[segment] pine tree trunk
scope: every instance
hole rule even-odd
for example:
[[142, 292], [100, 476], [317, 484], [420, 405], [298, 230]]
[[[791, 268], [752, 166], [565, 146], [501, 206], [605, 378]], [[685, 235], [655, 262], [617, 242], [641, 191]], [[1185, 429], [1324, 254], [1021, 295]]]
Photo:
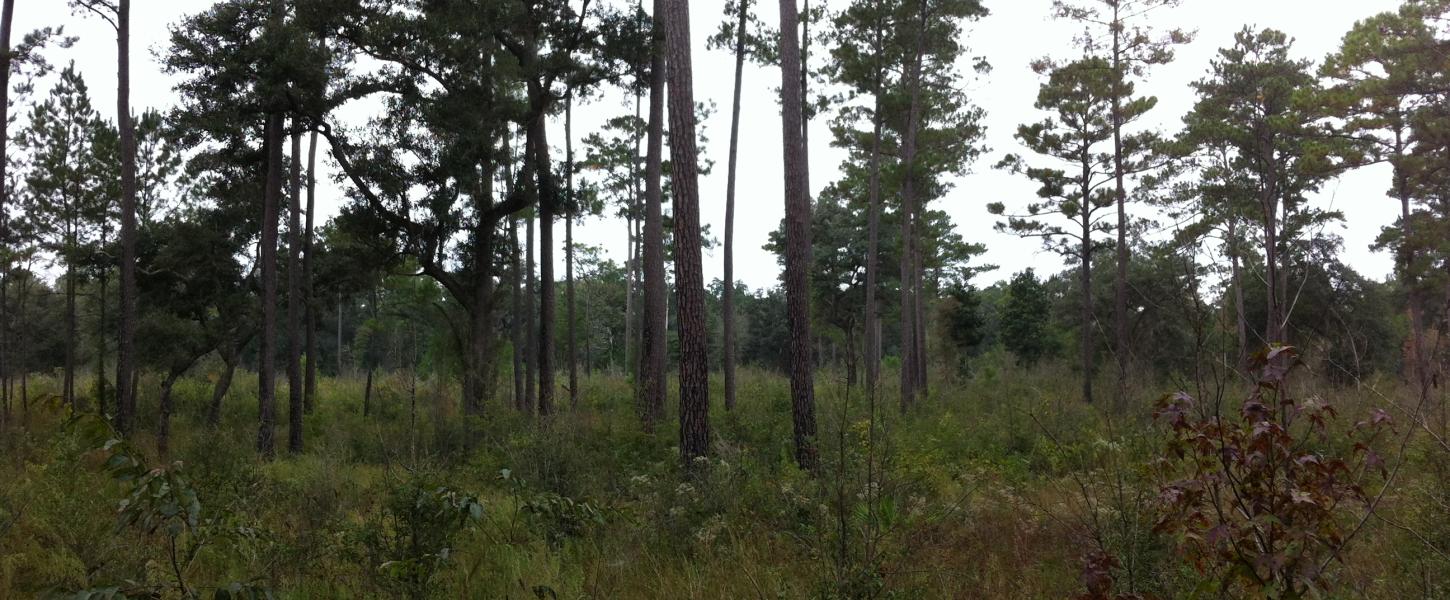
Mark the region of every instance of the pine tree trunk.
[[280, 112], [268, 114], [266, 126], [267, 169], [259, 257], [262, 294], [260, 300], [262, 316], [261, 334], [258, 347], [259, 407], [259, 429], [257, 439], [257, 452], [270, 459], [275, 453], [274, 431], [275, 427], [275, 350], [277, 334], [277, 245], [279, 210], [282, 192], [282, 157], [283, 117]]
[[492, 267], [495, 243], [494, 234], [495, 223], [487, 218], [486, 214], [492, 205], [495, 167], [491, 159], [485, 161], [482, 187], [475, 202], [476, 212], [474, 233], [475, 247], [473, 260], [475, 264], [474, 286], [472, 304], [468, 311], [469, 335], [465, 361], [464, 386], [465, 397], [464, 410], [467, 415], [478, 416], [483, 414], [486, 401], [492, 397], [496, 382], [493, 359], [494, 293]]
[[116, 5], [118, 56], [118, 72], [117, 117], [121, 155], [121, 181], [120, 280], [116, 388], [118, 393], [116, 419], [117, 429], [124, 435], [129, 435], [134, 417], [136, 399], [131, 390], [136, 367], [135, 344], [135, 325], [137, 317], [136, 256], [137, 223], [136, 218], [136, 147], [134, 127], [130, 106], [130, 0], [118, 0]]
[[67, 340], [64, 359], [64, 368], [63, 397], [67, 405], [78, 411], [82, 409], [78, 405], [75, 390], [75, 376], [77, 356], [78, 333], [76, 303], [76, 274], [73, 266], [68, 265], [66, 273], [66, 330]]
[[172, 391], [175, 383], [181, 374], [173, 370], [167, 375], [162, 384], [158, 400], [159, 413], [156, 436], [156, 443], [159, 456], [164, 460], [169, 456], [170, 427], [173, 408]]
[[[1081, 294], [1080, 334], [1082, 371], [1082, 394], [1085, 403], [1093, 403], [1093, 385], [1094, 367], [1093, 344], [1093, 302], [1091, 264], [1092, 257], [1091, 212], [1084, 209], [1079, 216], [1081, 220], [1080, 278]], [[1081, 196], [1085, 199], [1091, 194], [1086, 184], [1090, 180], [1091, 170], [1090, 165], [1084, 164], [1082, 175], [1083, 188]]]
[[[651, 430], [664, 413], [666, 367], [666, 295], [662, 206], [662, 164], [665, 111], [666, 45], [665, 3], [677, 0], [655, 0], [651, 54], [649, 108], [646, 153], [642, 267], [643, 271], [643, 306], [641, 362], [639, 373], [640, 403], [645, 430]], [[679, 142], [679, 130], [671, 143]], [[671, 104], [671, 118], [676, 107]]]
[[526, 221], [524, 316], [526, 352], [524, 358], [526, 375], [524, 384], [525, 390], [522, 409], [527, 415], [535, 412], [536, 374], [537, 376], [539, 340], [535, 309], [535, 293], [536, 289], [534, 264], [535, 234], [535, 221], [533, 215], [528, 215]]
[[910, 95], [906, 125], [901, 144], [901, 157], [904, 170], [902, 186], [902, 207], [900, 213], [902, 222], [901, 281], [901, 351], [902, 355], [901, 388], [901, 411], [906, 411], [916, 400], [922, 380], [922, 368], [925, 357], [920, 354], [924, 345], [920, 335], [923, 330], [918, 322], [921, 316], [917, 239], [917, 216], [915, 181], [915, 157], [917, 149], [917, 132], [920, 107], [922, 61], [925, 53], [926, 28], [928, 17], [926, 4], [922, 1], [916, 33], [916, 48], [908, 68], [907, 78]]
[[689, 10], [688, 0], [656, 0], [656, 7], [664, 6], [668, 70], [669, 110], [672, 170], [676, 284], [679, 315], [678, 335], [680, 354], [680, 446], [683, 461], [688, 470], [697, 468], [695, 459], [708, 454], [710, 439], [708, 393], [708, 345], [700, 237], [697, 139], [692, 67]]
[[306, 355], [305, 368], [304, 403], [305, 412], [311, 414], [315, 406], [319, 354], [317, 343], [317, 322], [318, 304], [315, 296], [313, 268], [314, 262], [314, 235], [316, 203], [316, 158], [318, 142], [318, 132], [312, 131], [309, 141], [306, 192], [307, 196], [305, 229], [303, 247], [303, 256], [304, 302], [306, 318], [305, 327], [305, 351]]
[[363, 416], [368, 417], [371, 413], [371, 403], [373, 387], [374, 373], [374, 369], [369, 367], [366, 373], [365, 386], [363, 404]]
[[873, 129], [868, 190], [868, 247], [866, 256], [864, 334], [864, 357], [867, 392], [873, 399], [880, 381], [880, 311], [877, 293], [880, 279], [879, 245], [881, 212], [881, 142], [883, 126], [882, 114], [883, 76], [878, 69], [872, 115]]
[[1241, 369], [1247, 367], [1251, 341], [1247, 322], [1241, 263], [1236, 223], [1237, 219], [1231, 217], [1228, 221], [1228, 252], [1231, 263], [1231, 276], [1234, 289], [1234, 297], [1236, 316], [1236, 326], [1239, 348], [1236, 366]]
[[289, 208], [289, 218], [287, 246], [287, 361], [286, 365], [289, 397], [289, 429], [288, 448], [291, 453], [296, 454], [303, 452], [304, 384], [301, 363], [303, 341], [303, 312], [305, 302], [302, 291], [301, 254], [302, 239], [301, 230], [301, 134], [298, 122], [294, 118], [293, 125], [294, 130], [291, 134]]
[[573, 239], [573, 227], [578, 209], [574, 186], [574, 171], [575, 167], [572, 140], [572, 103], [573, 95], [571, 92], [566, 98], [565, 138], [567, 211], [565, 226], [566, 292], [567, 351], [570, 409], [578, 409], [578, 368], [576, 320], [576, 302], [574, 269], [575, 249]]
[[1123, 65], [1121, 41], [1122, 27], [1119, 18], [1120, 7], [1116, 3], [1113, 7], [1112, 45], [1113, 79], [1113, 96], [1111, 114], [1113, 131], [1115, 192], [1117, 215], [1117, 237], [1114, 312], [1114, 324], [1117, 366], [1117, 405], [1120, 410], [1126, 405], [1129, 352], [1130, 348], [1128, 338], [1128, 274], [1130, 257], [1127, 238], [1128, 220], [1126, 209], [1126, 196], [1122, 133], [1123, 128], [1121, 81], [1126, 75]]
[[511, 330], [513, 369], [513, 398], [515, 410], [524, 410], [525, 386], [524, 356], [525, 350], [524, 333], [522, 322], [524, 311], [522, 285], [523, 277], [521, 265], [522, 248], [519, 243], [517, 217], [510, 216], [509, 220], [511, 259], [512, 310], [510, 321]]
[[1402, 238], [1397, 258], [1402, 280], [1407, 292], [1407, 298], [1411, 349], [1415, 381], [1427, 390], [1430, 383], [1430, 365], [1425, 353], [1423, 295], [1419, 287], [1420, 282], [1413, 270], [1414, 251], [1411, 240], [1415, 238], [1415, 230], [1411, 205], [1411, 194], [1409, 178], [1405, 173], [1405, 145], [1401, 128], [1395, 130], [1396, 138], [1395, 156], [1392, 162], [1394, 170], [1395, 190], [1401, 205]]
[[[525, 278], [522, 268], [522, 260], [523, 249], [520, 244], [518, 233], [518, 217], [510, 214], [509, 218], [510, 252], [510, 265], [512, 296], [512, 309], [510, 319], [512, 355], [513, 399], [514, 408], [521, 412], [525, 409], [526, 387], [525, 356], [526, 352], [525, 331], [523, 327], [526, 316], [524, 301], [523, 286]], [[513, 194], [513, 160], [510, 147], [511, 133], [505, 131], [502, 142], [502, 148], [504, 155], [505, 193]]]
[[[4, 382], [4, 392], [7, 414], [10, 401], [9, 386], [12, 363], [9, 351], [11, 316], [6, 296], [10, 273], [9, 236], [9, 215], [6, 203], [11, 193], [8, 175], [8, 154], [9, 144], [8, 127], [0, 127], [0, 381]], [[12, 58], [10, 53], [15, 0], [3, 0], [3, 7], [0, 11], [0, 124], [9, 123], [10, 77]]]
[[723, 273], [722, 302], [724, 405], [727, 411], [733, 410], [736, 404], [736, 336], [734, 318], [735, 282], [733, 266], [734, 220], [742, 85], [749, 12], [749, 0], [739, 0], [739, 12], [736, 32], [735, 65], [728, 163], [726, 205], [723, 246]]
[[814, 470], [817, 465], [815, 442], [816, 431], [810, 320], [811, 216], [809, 191], [806, 187], [805, 140], [803, 133], [804, 108], [791, 100], [801, 97], [803, 90], [797, 89], [803, 81], [799, 41], [795, 39], [798, 15], [794, 0], [780, 0], [783, 130], [783, 152], [785, 180], [785, 233], [786, 241], [785, 288], [787, 299], [787, 318], [790, 340], [791, 389], [796, 462], [804, 470]]
[[554, 411], [554, 375], [553, 362], [555, 319], [555, 301], [553, 220], [559, 197], [553, 183], [546, 133], [545, 119], [541, 114], [534, 125], [534, 151], [535, 171], [539, 179], [539, 228], [539, 326], [537, 338], [537, 363], [538, 387], [537, 410], [540, 415], [551, 415]]
[[[924, 271], [922, 246], [919, 238], [912, 243], [914, 290], [913, 296], [915, 315], [913, 322], [917, 329], [915, 340], [917, 345], [915, 365], [917, 369], [917, 380], [916, 387], [918, 396], [924, 398], [929, 397], [928, 368], [930, 355], [927, 350], [927, 321], [926, 304], [929, 299], [924, 282]], [[913, 228], [919, 237], [925, 229], [922, 213], [924, 208], [920, 202], [913, 202], [916, 211], [913, 219], [914, 223]]]
[[804, 165], [802, 179], [806, 197], [809, 203], [811, 195], [809, 125], [812, 117], [809, 95], [809, 57], [810, 35], [809, 31], [810, 19], [809, 0], [803, 0], [798, 14], [800, 31], [799, 42], [799, 99], [801, 106], [800, 130], [801, 134], [801, 161]]
[[210, 429], [216, 429], [220, 423], [222, 405], [231, 385], [238, 361], [237, 354], [238, 349], [233, 349], [224, 342], [224, 347], [219, 350], [224, 366], [217, 382], [214, 387], [207, 417], [207, 424]]
[[[107, 326], [108, 280], [103, 269], [99, 277], [98, 310], [98, 318], [96, 334], [97, 355], [96, 353], [97, 370], [95, 374], [96, 380], [97, 415], [103, 419], [107, 418], [107, 406], [105, 386], [106, 382], [105, 376], [106, 370], [105, 361], [107, 341]], [[103, 233], [102, 247], [108, 245]]]

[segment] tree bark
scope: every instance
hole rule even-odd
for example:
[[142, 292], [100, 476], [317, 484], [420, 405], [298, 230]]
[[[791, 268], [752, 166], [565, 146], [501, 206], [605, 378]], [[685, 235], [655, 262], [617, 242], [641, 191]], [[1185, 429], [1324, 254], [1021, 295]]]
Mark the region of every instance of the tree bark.
[[697, 138], [692, 76], [690, 24], [688, 0], [656, 0], [656, 6], [664, 5], [668, 70], [669, 109], [674, 216], [676, 288], [679, 316], [678, 334], [680, 354], [680, 447], [686, 469], [697, 468], [695, 459], [708, 454], [710, 439], [708, 388], [708, 345], [700, 237]]
[[494, 252], [494, 223], [487, 218], [487, 213], [492, 204], [493, 192], [494, 164], [491, 158], [484, 161], [482, 185], [474, 200], [476, 213], [473, 236], [475, 241], [474, 260], [476, 265], [472, 303], [469, 312], [469, 334], [466, 351], [464, 382], [465, 401], [464, 410], [467, 415], [478, 416], [483, 414], [486, 401], [492, 397], [495, 383], [493, 355], [494, 293], [492, 269], [482, 267], [492, 263]]
[[1250, 347], [1251, 343], [1248, 329], [1243, 284], [1241, 260], [1237, 231], [1237, 217], [1230, 217], [1227, 222], [1229, 242], [1228, 248], [1231, 264], [1231, 276], [1234, 289], [1234, 298], [1236, 314], [1236, 327], [1239, 345], [1236, 364], [1239, 369], [1247, 368]]
[[783, 133], [783, 152], [785, 180], [785, 285], [790, 343], [791, 389], [796, 462], [804, 470], [814, 470], [817, 466], [815, 439], [816, 431], [810, 320], [811, 212], [809, 191], [806, 187], [805, 140], [803, 133], [804, 108], [792, 100], [801, 97], [802, 68], [796, 31], [798, 15], [795, 0], [780, 0]]
[[275, 426], [275, 358], [277, 306], [277, 235], [282, 186], [282, 160], [283, 116], [279, 111], [267, 115], [266, 131], [267, 165], [259, 258], [262, 294], [260, 299], [262, 316], [261, 334], [258, 347], [259, 407], [259, 429], [257, 439], [257, 451], [269, 459], [275, 454], [274, 432]]
[[214, 387], [207, 417], [207, 424], [210, 429], [216, 429], [220, 423], [222, 405], [230, 387], [235, 373], [238, 361], [237, 353], [241, 348], [232, 349], [225, 346], [218, 351], [225, 365]]
[[373, 387], [374, 369], [369, 367], [366, 373], [363, 406], [363, 415], [365, 418], [371, 415], [371, 403]]
[[576, 299], [574, 269], [575, 249], [573, 239], [573, 227], [578, 209], [574, 186], [574, 171], [575, 167], [572, 140], [572, 104], [573, 96], [572, 92], [566, 97], [565, 140], [567, 208], [565, 234], [566, 288], [567, 352], [569, 367], [569, 397], [571, 410], [578, 408], [578, 371], [576, 309]]
[[749, 0], [738, 0], [739, 10], [736, 35], [734, 80], [729, 148], [723, 250], [722, 316], [723, 344], [724, 407], [728, 411], [733, 410], [736, 404], [736, 336], [734, 318], [735, 282], [733, 264], [734, 222], [742, 86], [749, 11]]
[[[66, 343], [64, 357], [63, 390], [62, 395], [66, 404], [74, 409], [79, 410], [75, 393], [76, 348], [78, 341], [76, 306], [76, 275], [74, 267], [68, 264], [66, 271], [66, 288], [65, 292], [66, 304]], [[69, 245], [74, 248], [73, 240]]]
[[524, 314], [526, 352], [524, 357], [526, 374], [524, 399], [522, 409], [526, 414], [533, 414], [536, 407], [536, 379], [538, 364], [539, 339], [535, 309], [535, 296], [536, 286], [534, 273], [535, 225], [534, 215], [527, 215], [526, 222]]
[[[527, 394], [526, 387], [527, 374], [525, 370], [526, 343], [523, 322], [527, 317], [524, 303], [523, 286], [525, 278], [522, 268], [522, 259], [523, 249], [520, 244], [518, 233], [518, 218], [511, 214], [509, 221], [512, 303], [512, 309], [510, 321], [512, 348], [513, 403], [515, 409], [521, 412], [525, 410]], [[507, 193], [513, 193], [513, 161], [510, 148], [511, 133], [506, 131], [503, 137], [504, 169]]]
[[[665, 111], [666, 43], [665, 3], [678, 0], [655, 0], [652, 35], [649, 108], [646, 155], [642, 265], [643, 269], [643, 306], [641, 362], [639, 374], [640, 405], [645, 429], [651, 430], [664, 413], [666, 367], [666, 295], [662, 206], [662, 164]], [[680, 131], [672, 129], [671, 149], [679, 141]], [[677, 107], [671, 103], [671, 119]]]
[[[10, 192], [8, 174], [8, 152], [9, 144], [8, 127], [0, 126], [0, 383], [4, 388], [3, 394], [7, 410], [7, 421], [10, 401], [10, 376], [13, 366], [9, 351], [11, 317], [6, 296], [8, 289], [10, 271], [9, 244], [9, 214], [6, 205]], [[10, 54], [14, 7], [14, 0], [3, 0], [3, 6], [0, 10], [0, 124], [9, 123], [10, 75], [12, 58]]]
[[135, 343], [136, 303], [136, 240], [137, 236], [136, 207], [136, 148], [134, 124], [131, 114], [129, 98], [130, 86], [130, 0], [118, 0], [116, 5], [118, 57], [118, 71], [117, 118], [121, 151], [121, 185], [120, 276], [118, 337], [116, 386], [118, 394], [116, 420], [117, 429], [125, 436], [130, 433], [134, 416], [136, 400], [131, 383], [136, 369]]
[[[880, 380], [880, 309], [877, 295], [880, 277], [879, 245], [881, 210], [881, 141], [884, 125], [883, 121], [884, 71], [878, 61], [875, 83], [872, 118], [873, 131], [868, 189], [868, 246], [866, 260], [865, 273], [864, 356], [867, 393], [874, 399]], [[877, 47], [884, 45], [879, 35]]]
[[510, 321], [513, 352], [513, 398], [515, 410], [524, 411], [525, 385], [524, 356], [525, 350], [524, 331], [522, 325], [522, 319], [524, 311], [522, 287], [523, 278], [521, 263], [522, 248], [519, 243], [517, 218], [511, 216], [509, 221], [511, 260], [512, 311]]
[[301, 135], [298, 122], [294, 118], [291, 136], [289, 207], [288, 212], [289, 218], [287, 246], [287, 362], [286, 366], [288, 383], [289, 405], [288, 450], [294, 454], [302, 453], [303, 449], [304, 384], [301, 363], [303, 340], [303, 311], [305, 302], [302, 293], [301, 260], [301, 179], [300, 174], [301, 152]]
[[[1093, 403], [1093, 383], [1094, 367], [1093, 344], [1093, 304], [1091, 262], [1092, 258], [1091, 211], [1085, 209], [1081, 211], [1081, 248], [1079, 253], [1081, 262], [1080, 270], [1081, 302], [1080, 348], [1083, 374], [1082, 385], [1083, 399], [1085, 403]], [[1091, 167], [1085, 159], [1082, 168], [1082, 196], [1085, 207], [1090, 194], [1088, 185], [1091, 175]]]
[[157, 452], [163, 460], [169, 457], [170, 427], [173, 410], [172, 391], [175, 383], [181, 374], [173, 370], [166, 377], [162, 383], [158, 400], [159, 413], [156, 436]]
[[[107, 417], [106, 410], [107, 406], [105, 386], [106, 382], [105, 373], [106, 375], [105, 359], [107, 347], [107, 329], [108, 279], [104, 268], [99, 276], [98, 311], [98, 319], [96, 335], [97, 356], [96, 354], [97, 370], [95, 374], [96, 382], [97, 415], [103, 419]], [[106, 235], [103, 232], [102, 247], [107, 246]]]
[[303, 286], [305, 313], [305, 355], [304, 410], [308, 415], [314, 411], [318, 369], [317, 322], [318, 304], [315, 296], [313, 268], [314, 262], [314, 234], [316, 203], [316, 158], [318, 142], [318, 133], [314, 130], [310, 135], [308, 154], [306, 193], [306, 215], [303, 248]]
[[1125, 172], [1123, 162], [1123, 148], [1121, 134], [1123, 125], [1121, 83], [1126, 74], [1123, 62], [1121, 37], [1123, 32], [1119, 4], [1113, 3], [1112, 38], [1113, 94], [1111, 112], [1113, 134], [1115, 191], [1117, 214], [1117, 231], [1114, 318], [1114, 324], [1117, 366], [1117, 405], [1120, 410], [1126, 405], [1129, 351], [1128, 330], [1128, 276], [1130, 257], [1127, 238], [1128, 222], [1126, 203]]
[[1415, 236], [1409, 179], [1405, 172], [1406, 146], [1403, 136], [1403, 126], [1397, 126], [1395, 132], [1396, 138], [1395, 155], [1392, 161], [1396, 195], [1400, 201], [1402, 238], [1397, 258], [1398, 266], [1402, 272], [1401, 277], [1407, 291], [1408, 314], [1411, 331], [1410, 341], [1416, 382], [1424, 389], [1428, 389], [1430, 375], [1429, 362], [1425, 355], [1423, 295], [1419, 287], [1419, 281], [1413, 269], [1414, 251], [1411, 241]]
[[922, 364], [925, 357], [920, 355], [924, 344], [920, 337], [923, 330], [918, 322], [921, 315], [918, 295], [920, 295], [917, 258], [917, 215], [915, 183], [915, 157], [917, 149], [917, 132], [920, 107], [921, 66], [925, 52], [926, 28], [928, 22], [925, 1], [920, 8], [915, 52], [908, 67], [907, 79], [910, 93], [907, 121], [901, 144], [901, 155], [904, 171], [902, 186], [902, 207], [900, 212], [902, 223], [902, 241], [900, 278], [902, 323], [901, 328], [901, 409], [903, 413], [915, 402], [922, 379]]
[[530, 105], [535, 108], [535, 117], [530, 123], [527, 143], [537, 183], [539, 228], [539, 316], [535, 352], [538, 381], [537, 412], [544, 417], [554, 412], [554, 363], [555, 299], [553, 222], [560, 195], [554, 179], [547, 134], [546, 111], [538, 108], [547, 105], [547, 91], [537, 87], [537, 83], [529, 82]]
[[539, 309], [540, 323], [538, 333], [538, 391], [537, 408], [540, 415], [551, 415], [554, 411], [554, 370], [553, 363], [555, 320], [555, 288], [553, 274], [553, 220], [554, 212], [551, 201], [541, 202], [540, 220]]

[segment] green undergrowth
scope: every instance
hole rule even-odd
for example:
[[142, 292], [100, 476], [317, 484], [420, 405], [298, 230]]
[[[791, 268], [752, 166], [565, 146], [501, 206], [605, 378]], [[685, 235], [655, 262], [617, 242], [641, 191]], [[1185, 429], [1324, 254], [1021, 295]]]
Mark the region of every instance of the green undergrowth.
[[[284, 425], [276, 460], [256, 458], [255, 378], [238, 376], [217, 430], [204, 425], [212, 380], [204, 373], [177, 384], [171, 458], [157, 458], [149, 422], [127, 443], [116, 443], [97, 419], [72, 416], [52, 401], [37, 400], [0, 438], [0, 597], [546, 598], [1068, 598], [1083, 594], [1084, 557], [1099, 549], [1116, 557], [1116, 592], [1162, 598], [1218, 597], [1221, 590], [1184, 562], [1171, 539], [1155, 530], [1160, 477], [1153, 468], [1168, 436], [1152, 419], [1152, 403], [1169, 384], [1135, 384], [1133, 402], [1117, 411], [1079, 403], [1077, 375], [1064, 365], [1022, 370], [993, 354], [971, 379], [934, 379], [930, 398], [902, 413], [890, 381], [874, 401], [838, 373], [823, 373], [817, 383], [820, 467], [814, 475], [793, 465], [788, 380], [776, 374], [743, 370], [736, 411], [712, 407], [713, 451], [708, 463], [687, 473], [680, 467], [673, 411], [652, 434], [640, 429], [628, 380], [598, 373], [581, 379], [579, 406], [542, 421], [517, 414], [500, 399], [480, 418], [461, 415], [453, 388], [430, 380], [412, 388], [398, 375], [378, 377], [372, 415], [363, 416], [361, 379], [322, 379], [314, 412], [306, 417], [306, 452], [286, 454]], [[1443, 459], [1413, 443], [1398, 488], [1383, 510], [1405, 529], [1372, 523], [1333, 577], [1341, 585], [1325, 597], [1449, 597], [1450, 564], [1419, 536], [1444, 545], [1450, 530], [1434, 507], [1447, 505]], [[1337, 403], [1346, 415], [1363, 414], [1397, 388], [1392, 381], [1346, 390], [1310, 383], [1305, 388]], [[152, 397], [143, 393], [141, 415], [156, 415]], [[47, 382], [31, 382], [40, 398]]]

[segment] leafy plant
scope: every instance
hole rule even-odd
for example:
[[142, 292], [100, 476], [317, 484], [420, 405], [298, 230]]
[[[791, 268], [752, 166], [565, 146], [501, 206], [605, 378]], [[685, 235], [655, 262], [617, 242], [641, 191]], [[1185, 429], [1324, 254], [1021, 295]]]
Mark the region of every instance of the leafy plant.
[[[1222, 416], [1218, 407], [1198, 407], [1186, 393], [1172, 394], [1161, 401], [1156, 415], [1173, 430], [1163, 465], [1168, 472], [1184, 474], [1162, 488], [1160, 498], [1166, 511], [1157, 529], [1177, 535], [1179, 546], [1201, 573], [1215, 575], [1228, 592], [1241, 586], [1274, 598], [1298, 598], [1328, 586], [1323, 570], [1339, 556], [1348, 539], [1344, 519], [1350, 507], [1374, 508], [1364, 486], [1369, 478], [1388, 476], [1383, 461], [1371, 447], [1389, 425], [1389, 416], [1377, 409], [1370, 418], [1341, 433], [1329, 427], [1338, 414], [1334, 407], [1317, 399], [1298, 401], [1288, 391], [1289, 374], [1301, 364], [1295, 348], [1277, 345], [1256, 356], [1257, 384], [1235, 419]], [[1345, 456], [1334, 451], [1348, 441], [1353, 447]]]
[[383, 585], [398, 594], [410, 598], [426, 598], [431, 590], [434, 577], [452, 559], [454, 540], [460, 532], [482, 519], [485, 510], [478, 497], [442, 486], [436, 486], [420, 479], [414, 479], [394, 487], [379, 514], [368, 522], [361, 531], [360, 540], [371, 565], [376, 565], [373, 573], [379, 576]]

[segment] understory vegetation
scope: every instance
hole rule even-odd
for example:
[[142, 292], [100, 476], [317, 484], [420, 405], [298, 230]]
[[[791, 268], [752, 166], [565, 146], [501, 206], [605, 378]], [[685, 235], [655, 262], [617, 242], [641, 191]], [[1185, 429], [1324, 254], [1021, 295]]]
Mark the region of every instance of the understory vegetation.
[[[218, 429], [204, 423], [216, 366], [177, 383], [172, 463], [158, 462], [149, 430], [122, 444], [93, 416], [68, 417], [49, 379], [33, 381], [28, 427], [4, 431], [0, 494], [0, 596], [151, 597], [806, 598], [1014, 598], [1213, 597], [1250, 595], [1234, 568], [1214, 570], [1212, 556], [1193, 556], [1192, 541], [1214, 545], [1212, 537], [1166, 526], [1183, 507], [1166, 493], [1193, 471], [1187, 464], [1166, 464], [1177, 428], [1152, 415], [1161, 380], [1134, 383], [1135, 404], [1118, 416], [1071, 399], [1077, 383], [1070, 369], [1056, 362], [1023, 369], [1005, 352], [982, 357], [974, 378], [947, 381], [908, 415], [866, 397], [839, 372], [819, 376], [821, 476], [801, 471], [793, 461], [788, 380], [771, 372], [743, 370], [737, 410], [713, 412], [718, 433], [706, 468], [683, 474], [674, 435], [641, 433], [627, 379], [600, 373], [581, 380], [582, 406], [539, 422], [498, 406], [485, 418], [461, 417], [456, 390], [432, 380], [413, 386], [395, 376], [379, 377], [372, 414], [362, 415], [363, 380], [323, 378], [304, 453], [260, 462], [253, 451], [255, 378], [238, 378]], [[1372, 443], [1399, 481], [1341, 555], [1309, 542], [1295, 550], [1329, 566], [1301, 582], [1330, 598], [1429, 598], [1450, 595], [1450, 523], [1445, 522], [1447, 455], [1420, 436], [1399, 453], [1402, 426]], [[1339, 415], [1301, 450], [1361, 462], [1349, 438], [1391, 401], [1411, 406], [1413, 394], [1392, 377], [1341, 387], [1308, 369], [1294, 374], [1285, 392], [1329, 406]], [[1346, 497], [1311, 533], [1353, 530], [1367, 507]], [[1222, 411], [1239, 411], [1244, 382], [1228, 381]], [[1373, 497], [1385, 483], [1377, 465], [1360, 481]]]

